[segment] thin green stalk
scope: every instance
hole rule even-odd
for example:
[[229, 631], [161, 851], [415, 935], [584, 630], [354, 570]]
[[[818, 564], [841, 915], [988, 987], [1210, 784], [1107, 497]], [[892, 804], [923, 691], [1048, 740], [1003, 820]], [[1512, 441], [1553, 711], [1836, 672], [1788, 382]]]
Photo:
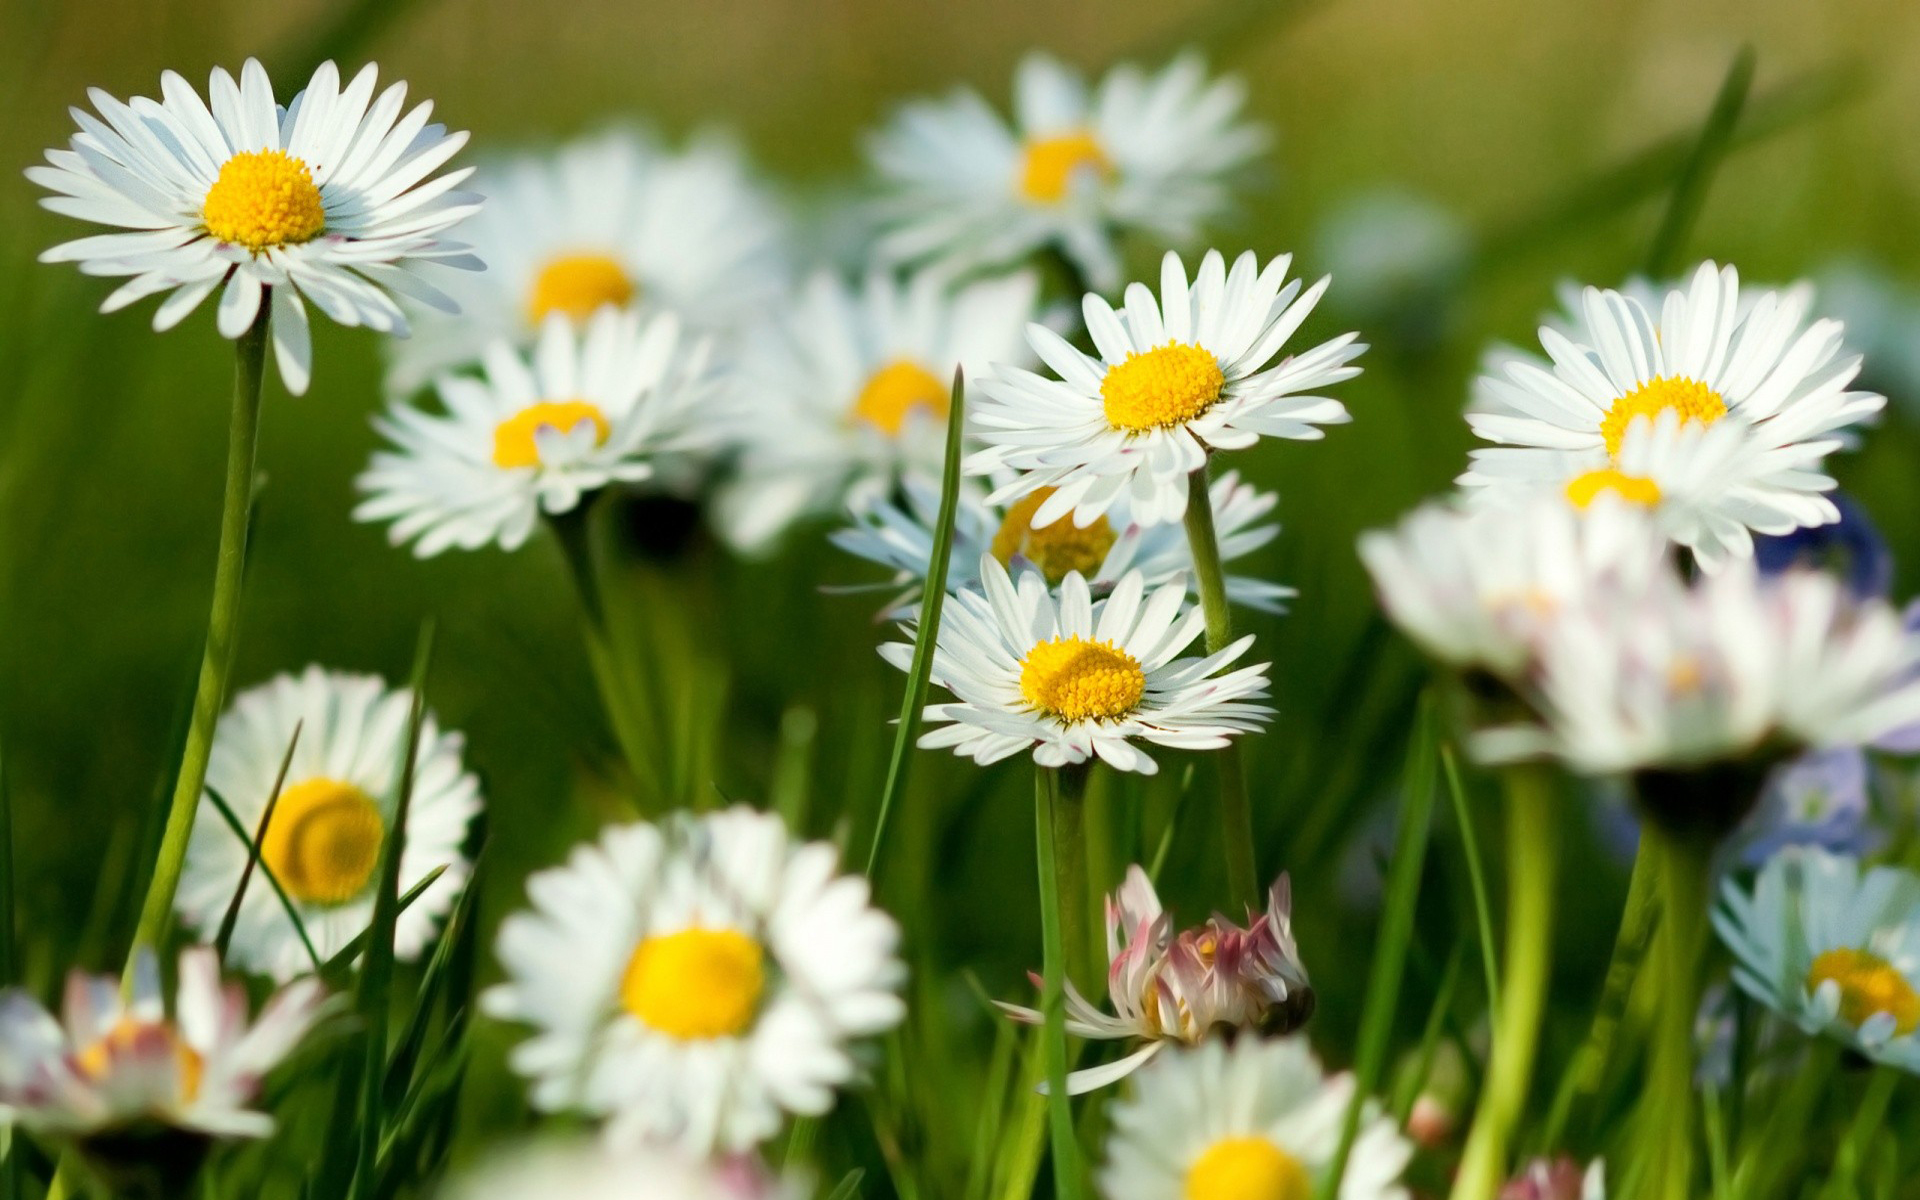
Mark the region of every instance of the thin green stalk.
[[1642, 1095], [1638, 1136], [1642, 1162], [1648, 1163], [1650, 1200], [1690, 1200], [1694, 1173], [1695, 1053], [1694, 1027], [1699, 1001], [1698, 965], [1704, 941], [1709, 901], [1711, 845], [1698, 834], [1667, 829], [1658, 820], [1646, 820], [1641, 833], [1658, 859], [1663, 914], [1655, 937], [1655, 952], [1660, 955], [1663, 993], [1656, 1008], [1650, 1076]]
[[1892, 1096], [1903, 1073], [1894, 1067], [1881, 1065], [1874, 1067], [1855, 1116], [1838, 1150], [1834, 1170], [1821, 1194], [1821, 1200], [1851, 1200], [1860, 1195], [1858, 1180], [1862, 1164], [1877, 1137], [1885, 1136], [1883, 1125]]
[[1492, 1200], [1508, 1174], [1508, 1146], [1531, 1089], [1534, 1058], [1544, 1010], [1551, 955], [1554, 884], [1559, 850], [1551, 779], [1541, 767], [1521, 766], [1504, 772], [1509, 868], [1508, 914], [1499, 1025], [1494, 1032], [1492, 1057], [1460, 1168], [1451, 1194], [1452, 1200]]
[[1734, 131], [1751, 88], [1756, 56], [1751, 45], [1743, 47], [1728, 70], [1692, 151], [1676, 179], [1668, 206], [1645, 263], [1648, 275], [1658, 281], [1678, 269], [1680, 253], [1704, 203], [1714, 173], [1730, 147]]
[[1451, 745], [1443, 745], [1440, 752], [1469, 874], [1469, 881], [1473, 899], [1491, 1025], [1498, 1027], [1499, 968], [1487, 885], [1475, 827], [1467, 802], [1456, 759]]
[[1092, 956], [1085, 797], [1092, 764], [1080, 764], [1059, 769], [1056, 774], [1057, 787], [1051, 809], [1059, 891], [1062, 898], [1060, 919], [1066, 977], [1084, 990], [1088, 988], [1092, 979]]
[[264, 364], [270, 322], [271, 298], [263, 296], [253, 325], [235, 341], [236, 366], [230, 416], [223, 504], [210, 615], [189, 729], [159, 851], [135, 933], [125, 979], [130, 984], [132, 964], [140, 949], [159, 950], [169, 930], [174, 900], [208, 764], [215, 728], [224, 704], [239, 621], [252, 494]]
[[1055, 838], [1059, 783], [1055, 770], [1036, 767], [1036, 829], [1044, 972], [1042, 998], [1043, 1030], [1055, 1195], [1061, 1200], [1078, 1200], [1082, 1196], [1079, 1155], [1067, 1086], [1067, 1059], [1064, 993], [1065, 961], [1062, 926], [1062, 882], [1058, 872]]
[[248, 859], [214, 940], [216, 954], [222, 963], [226, 962], [229, 947], [253, 873], [260, 858], [260, 848], [277, 807], [304, 722], [296, 722], [267, 800], [252, 837], [247, 841]]
[[[269, 883], [307, 953], [316, 973], [324, 973], [324, 964], [312, 942], [297, 907], [269, 866], [260, 861], [259, 870]], [[258, 844], [217, 789], [208, 788], [207, 793], [208, 799], [233, 833], [248, 849], [251, 861], [258, 862]]]
[[[1233, 640], [1232, 619], [1210, 496], [1208, 468], [1204, 465], [1189, 475], [1185, 524], [1205, 619], [1207, 652], [1214, 655], [1226, 647]], [[1220, 787], [1220, 816], [1227, 866], [1227, 877], [1233, 903], [1237, 906], [1257, 904], [1258, 880], [1252, 817], [1237, 743], [1232, 743], [1215, 753]]]

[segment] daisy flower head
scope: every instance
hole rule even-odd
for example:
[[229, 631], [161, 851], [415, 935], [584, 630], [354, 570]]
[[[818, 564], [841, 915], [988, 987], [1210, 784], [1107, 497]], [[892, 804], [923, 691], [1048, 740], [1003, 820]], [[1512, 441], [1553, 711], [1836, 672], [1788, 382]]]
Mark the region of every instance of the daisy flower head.
[[72, 109], [81, 131], [26, 174], [54, 194], [41, 202], [55, 212], [122, 230], [67, 242], [42, 253], [42, 262], [75, 261], [84, 274], [128, 278], [101, 306], [111, 312], [147, 296], [166, 293], [152, 320], [156, 330], [170, 329], [218, 289], [218, 331], [234, 339], [251, 328], [264, 303], [270, 303], [275, 356], [289, 392], [304, 393], [312, 370], [306, 302], [339, 323], [404, 336], [409, 325], [391, 292], [451, 311], [455, 304], [425, 275], [434, 266], [478, 270], [483, 264], [464, 247], [440, 236], [481, 206], [478, 194], [456, 190], [471, 168], [436, 175], [468, 137], [430, 121], [431, 101], [403, 113], [407, 85], [396, 82], [375, 96], [377, 68], [367, 65], [344, 88], [334, 63], [322, 64], [304, 89], [281, 107], [262, 65], [250, 58], [237, 81], [224, 69], [213, 70], [205, 102], [178, 73], [163, 73], [160, 100], [139, 97], [124, 103], [95, 88], [89, 93], [99, 115]]
[[1186, 513], [1188, 476], [1206, 464], [1210, 450], [1247, 448], [1263, 436], [1310, 440], [1325, 436], [1319, 427], [1351, 420], [1341, 402], [1310, 393], [1360, 374], [1352, 362], [1367, 348], [1350, 333], [1269, 365], [1315, 307], [1330, 282], [1326, 277], [1303, 291], [1301, 279], [1286, 280], [1292, 256], [1274, 258], [1262, 270], [1252, 252], [1241, 254], [1229, 271], [1219, 251], [1208, 251], [1192, 284], [1177, 253], [1163, 259], [1159, 298], [1143, 282], [1130, 284], [1118, 312], [1097, 294], [1084, 297], [1083, 315], [1097, 354], [1090, 357], [1041, 324], [1027, 327], [1030, 344], [1057, 380], [1016, 366], [998, 365], [979, 381], [980, 402], [971, 414], [986, 448], [969, 457], [968, 473], [1024, 472], [990, 498], [1002, 502], [1046, 487], [1055, 489], [1032, 517], [1037, 528], [1071, 512], [1078, 525], [1088, 525], [1125, 497], [1132, 519], [1146, 525], [1176, 522]]
[[810, 1193], [804, 1178], [791, 1172], [777, 1175], [751, 1155], [698, 1157], [668, 1148], [641, 1145], [615, 1151], [594, 1142], [561, 1141], [523, 1145], [491, 1156], [448, 1185], [448, 1200], [523, 1200], [535, 1196], [563, 1196], [573, 1200], [805, 1200]]
[[855, 287], [830, 272], [817, 273], [759, 332], [744, 337], [735, 377], [737, 470], [718, 498], [719, 529], [735, 547], [752, 553], [767, 547], [795, 520], [813, 513], [844, 512], [850, 501], [866, 493], [889, 491], [904, 469], [940, 472], [955, 368], [962, 368], [970, 385], [992, 362], [1027, 361], [1022, 334], [1039, 294], [1036, 278], [1027, 272], [952, 287], [924, 272], [902, 281], [876, 270]]
[[583, 323], [601, 307], [642, 307], [675, 313], [689, 328], [707, 333], [728, 329], [776, 300], [789, 278], [783, 217], [736, 144], [720, 135], [702, 136], [678, 150], [639, 130], [616, 127], [549, 151], [482, 163], [473, 182], [489, 201], [462, 229], [488, 269], [447, 288], [461, 308], [457, 319], [421, 312], [412, 338], [389, 344], [389, 394], [411, 395], [442, 371], [475, 363], [496, 339], [520, 346], [533, 344], [554, 312]]
[[[950, 595], [937, 636], [930, 679], [953, 694], [956, 702], [926, 706], [925, 720], [934, 727], [917, 743], [924, 748], [948, 748], [983, 765], [1028, 751], [1039, 766], [1060, 767], [1098, 758], [1119, 770], [1153, 774], [1159, 767], [1135, 742], [1186, 750], [1217, 749], [1268, 720], [1266, 663], [1226, 670], [1252, 646], [1251, 634], [1206, 657], [1179, 657], [1202, 635], [1205, 620], [1199, 608], [1186, 606], [1187, 583], [1179, 577], [1148, 592], [1140, 570], [1127, 571], [1104, 599], [1094, 600], [1085, 577], [1070, 572], [1054, 593], [1038, 570], [1022, 570], [1017, 584], [998, 560], [987, 554], [979, 561], [979, 587]], [[882, 656], [904, 671], [911, 667], [912, 643], [881, 646]], [[916, 637], [913, 621], [901, 628]]]
[[[378, 677], [308, 667], [301, 675], [284, 674], [238, 695], [217, 725], [206, 777], [207, 793], [217, 793], [252, 837], [271, 800], [272, 816], [259, 840], [259, 859], [296, 909], [314, 952], [323, 962], [346, 948], [371, 922], [383, 846], [392, 824], [409, 731], [411, 695]], [[482, 808], [478, 782], [462, 763], [463, 739], [424, 716], [398, 878], [402, 894], [442, 867], [440, 876], [398, 916], [395, 955], [406, 962], [419, 957], [464, 886], [470, 869], [463, 850], [470, 823]], [[175, 904], [187, 925], [209, 936], [218, 928], [247, 868], [250, 850], [218, 812], [210, 795], [202, 795]], [[244, 895], [228, 953], [228, 962], [283, 981], [313, 970], [312, 958], [274, 889], [256, 878]], [[277, 801], [272, 790], [291, 744], [293, 751]]]
[[[1228, 1042], [1218, 1039], [1163, 1055], [1137, 1075], [1132, 1095], [1112, 1107], [1112, 1127], [1098, 1181], [1104, 1200], [1309, 1200], [1316, 1192], [1338, 1150], [1345, 1116], [1355, 1087], [1351, 1074], [1327, 1076], [1303, 1037], [1264, 1039], [1249, 1035]], [[1336, 1200], [1405, 1200], [1408, 1193], [1398, 1182], [1412, 1149], [1377, 1103], [1368, 1100]]]
[[1090, 90], [1080, 73], [1037, 51], [1022, 61], [1014, 77], [1012, 126], [976, 93], [961, 89], [945, 99], [912, 102], [868, 142], [869, 157], [882, 183], [880, 254], [898, 262], [929, 265], [951, 275], [1016, 262], [1042, 249], [1057, 249], [1101, 290], [1119, 284], [1118, 233], [1140, 232], [1165, 242], [1186, 242], [1231, 206], [1233, 178], [1268, 144], [1268, 132], [1243, 117], [1245, 90], [1236, 78], [1210, 78], [1198, 55], [1183, 55], [1155, 74], [1127, 64], [1115, 67]]
[[1753, 533], [1776, 534], [1838, 520], [1822, 460], [1844, 443], [1844, 431], [1879, 412], [1885, 397], [1851, 388], [1862, 360], [1844, 351], [1842, 325], [1831, 319], [1807, 321], [1811, 289], [1742, 293], [1735, 268], [1703, 263], [1687, 283], [1654, 297], [1588, 287], [1565, 330], [1547, 325], [1539, 333], [1548, 361], [1526, 354], [1507, 356], [1502, 372], [1476, 381], [1476, 409], [1467, 418], [1476, 435], [1500, 445], [1476, 451], [1462, 486], [1528, 492], [1543, 486], [1563, 489], [1576, 502], [1602, 488], [1650, 505], [1662, 501], [1670, 536], [1712, 570], [1728, 559], [1751, 557]]
[[610, 485], [654, 478], [662, 458], [710, 449], [722, 434], [710, 408], [719, 394], [706, 340], [688, 338], [675, 316], [605, 308], [579, 327], [559, 314], [549, 315], [531, 353], [497, 340], [486, 350], [483, 376], [445, 373], [435, 380], [444, 411], [435, 412], [398, 400], [375, 423], [391, 447], [376, 453], [356, 484], [365, 497], [353, 512], [360, 521], [392, 521], [388, 537], [396, 544], [412, 541], [415, 555], [426, 558], [453, 547], [470, 550], [492, 545], [514, 551], [529, 538], [540, 516], [570, 512], [589, 494]]
[[531, 1102], [544, 1111], [583, 1110], [606, 1119], [613, 1145], [670, 1144], [692, 1154], [745, 1151], [774, 1135], [786, 1115], [823, 1115], [857, 1071], [851, 1042], [892, 1028], [903, 1016], [897, 924], [873, 905], [864, 879], [837, 874], [837, 852], [830, 844], [796, 842], [776, 816], [737, 807], [719, 813], [608, 829], [596, 843], [577, 847], [567, 865], [538, 873], [529, 880], [530, 908], [504, 921], [496, 948], [508, 980], [482, 995], [482, 1010], [536, 1030], [512, 1055], [513, 1068], [532, 1081]]
[[1807, 1033], [1834, 1038], [1874, 1061], [1920, 1074], [1920, 912], [1920, 877], [1902, 867], [1864, 867], [1854, 856], [1834, 854], [1812, 845], [1783, 849], [1761, 869], [1750, 893], [1732, 879], [1725, 881], [1712, 923], [1734, 957], [1733, 979], [1742, 990]]

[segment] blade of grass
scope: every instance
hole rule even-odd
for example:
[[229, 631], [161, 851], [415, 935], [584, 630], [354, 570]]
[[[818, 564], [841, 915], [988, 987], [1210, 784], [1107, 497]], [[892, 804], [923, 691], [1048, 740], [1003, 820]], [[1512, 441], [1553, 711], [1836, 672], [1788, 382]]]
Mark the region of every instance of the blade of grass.
[[1463, 945], [1457, 942], [1450, 952], [1423, 1033], [1412, 1071], [1408, 1075], [1394, 1103], [1394, 1112], [1397, 1124], [1403, 1128], [1429, 1079], [1459, 982], [1464, 954]]
[[1064, 984], [1067, 970], [1061, 918], [1062, 884], [1056, 860], [1056, 810], [1059, 782], [1056, 770], [1036, 766], [1036, 814], [1038, 870], [1043, 949], [1043, 979], [1042, 1010], [1054, 1192], [1058, 1200], [1079, 1200], [1081, 1193], [1079, 1156], [1067, 1087], [1068, 1062], [1066, 1049]]
[[214, 945], [219, 960], [224, 964], [243, 901], [256, 865], [260, 860], [260, 847], [279, 801], [304, 722], [297, 721], [254, 834], [247, 842], [248, 856], [234, 894], [219, 926]]
[[804, 705], [792, 705], [782, 715], [779, 730], [779, 746], [769, 795], [773, 810], [779, 813], [788, 828], [797, 834], [805, 828], [815, 745], [819, 726], [818, 716], [812, 708]]
[[1715, 171], [1726, 154], [1751, 88], [1755, 67], [1755, 53], [1751, 45], [1742, 47], [1726, 74], [1690, 154], [1677, 175], [1667, 208], [1644, 265], [1651, 279], [1662, 280], [1678, 269], [1681, 252], [1702, 208]]
[[1468, 805], [1452, 745], [1441, 746], [1441, 757], [1469, 874], [1487, 996], [1490, 1024], [1498, 1028], [1499, 968], [1487, 885], [1474, 822]]
[[[342, 949], [326, 960], [320, 971], [322, 977], [330, 986], [343, 987], [351, 976], [352, 963], [365, 950], [369, 935], [368, 931], [363, 931], [346, 943]], [[444, 863], [432, 868], [400, 898], [398, 912], [403, 913], [439, 880], [448, 868]]]
[[[261, 862], [259, 866], [260, 873], [266, 878], [279, 899], [312, 963], [315, 973], [324, 974], [325, 966], [310, 938], [296, 907], [268, 864]], [[250, 859], [258, 860], [258, 851], [254, 840], [222, 795], [214, 788], [206, 787], [206, 793], [220, 815], [237, 838], [248, 847]]]
[[857, 1195], [865, 1173], [862, 1168], [854, 1168], [847, 1173], [829, 1195], [827, 1200], [850, 1200]]

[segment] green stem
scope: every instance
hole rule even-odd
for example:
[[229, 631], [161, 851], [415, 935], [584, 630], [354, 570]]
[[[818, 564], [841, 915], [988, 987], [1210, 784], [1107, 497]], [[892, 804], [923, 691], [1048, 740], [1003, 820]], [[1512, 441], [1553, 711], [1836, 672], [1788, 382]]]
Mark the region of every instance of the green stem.
[[1660, 955], [1663, 993], [1656, 1008], [1650, 1076], [1643, 1097], [1640, 1133], [1652, 1200], [1690, 1200], [1694, 1161], [1694, 1112], [1695, 1022], [1699, 1001], [1698, 966], [1705, 938], [1709, 898], [1711, 843], [1698, 833], [1668, 829], [1657, 818], [1644, 821], [1642, 835], [1657, 859], [1663, 911], [1655, 936], [1655, 952]]
[[1551, 779], [1541, 768], [1524, 766], [1506, 771], [1507, 859], [1510, 865], [1507, 925], [1499, 1016], [1487, 1078], [1451, 1196], [1453, 1200], [1492, 1200], [1507, 1175], [1509, 1144], [1513, 1129], [1527, 1102], [1550, 968], [1554, 881], [1559, 853]]
[[1853, 1121], [1839, 1149], [1833, 1173], [1821, 1194], [1821, 1200], [1849, 1200], [1860, 1195], [1858, 1177], [1869, 1147], [1875, 1144], [1876, 1138], [1885, 1136], [1883, 1124], [1893, 1093], [1903, 1073], [1895, 1068], [1883, 1065], [1874, 1067]]
[[205, 777], [215, 730], [224, 705], [239, 620], [252, 493], [263, 373], [270, 319], [270, 298], [263, 295], [253, 326], [236, 340], [236, 366], [231, 406], [222, 514], [210, 616], [190, 724], [160, 847], [134, 936], [133, 951], [158, 950], [169, 931], [173, 904]]
[[1092, 978], [1092, 945], [1090, 929], [1085, 797], [1091, 763], [1083, 763], [1059, 769], [1056, 774], [1057, 786], [1051, 807], [1052, 831], [1061, 904], [1060, 919], [1064, 956], [1065, 977], [1086, 990]]
[[[1233, 636], [1231, 613], [1210, 496], [1208, 467], [1203, 466], [1189, 475], [1185, 524], [1206, 624], [1206, 647], [1209, 654], [1217, 653], [1231, 643]], [[1234, 905], [1254, 905], [1258, 899], [1258, 879], [1254, 848], [1254, 832], [1246, 784], [1237, 743], [1232, 743], [1216, 753], [1220, 791], [1220, 813], [1227, 865], [1227, 877]]]
[[1064, 994], [1065, 960], [1061, 911], [1063, 883], [1058, 867], [1056, 840], [1060, 791], [1058, 772], [1048, 768], [1036, 768], [1036, 828], [1044, 971], [1042, 998], [1044, 1053], [1046, 1068], [1055, 1196], [1062, 1200], [1079, 1200], [1081, 1195], [1080, 1164], [1067, 1085], [1068, 1063], [1066, 1043]]

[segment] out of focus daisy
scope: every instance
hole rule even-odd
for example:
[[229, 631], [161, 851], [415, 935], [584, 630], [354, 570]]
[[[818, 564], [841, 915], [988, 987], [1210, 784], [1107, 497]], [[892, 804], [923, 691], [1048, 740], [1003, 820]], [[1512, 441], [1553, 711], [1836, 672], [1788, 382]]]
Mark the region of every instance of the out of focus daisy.
[[[1138, 1074], [1133, 1094], [1112, 1107], [1112, 1129], [1098, 1180], [1105, 1200], [1309, 1200], [1321, 1186], [1337, 1152], [1355, 1084], [1350, 1074], [1327, 1077], [1304, 1038], [1263, 1039], [1246, 1035], [1229, 1044], [1219, 1039], [1164, 1055]], [[1377, 1103], [1368, 1100], [1335, 1200], [1405, 1200], [1408, 1192], [1398, 1182], [1412, 1149]]]
[[951, 289], [924, 273], [903, 283], [876, 271], [855, 289], [830, 273], [817, 274], [768, 327], [744, 339], [737, 377], [739, 458], [735, 477], [721, 493], [717, 513], [722, 531], [737, 548], [762, 549], [803, 514], [842, 511], [852, 499], [888, 491], [904, 469], [940, 472], [954, 369], [964, 367], [970, 384], [993, 362], [1027, 361], [1021, 335], [1037, 297], [1037, 280], [1026, 272]]
[[1557, 1159], [1536, 1159], [1528, 1163], [1500, 1191], [1498, 1200], [1606, 1200], [1606, 1191], [1603, 1161], [1596, 1159], [1584, 1170], [1573, 1159], [1562, 1157]]
[[152, 320], [156, 330], [171, 328], [218, 289], [218, 331], [232, 339], [247, 331], [270, 296], [275, 355], [288, 390], [303, 393], [310, 378], [311, 354], [306, 301], [339, 323], [404, 336], [408, 323], [390, 293], [399, 293], [452, 312], [455, 304], [422, 274], [430, 266], [479, 270], [480, 260], [440, 235], [480, 206], [479, 195], [455, 190], [472, 168], [435, 176], [468, 136], [429, 122], [430, 101], [403, 113], [407, 85], [397, 82], [375, 96], [376, 67], [366, 66], [343, 89], [334, 63], [322, 64], [305, 88], [282, 108], [260, 63], [249, 59], [238, 82], [223, 68], [211, 72], [208, 103], [177, 73], [162, 74], [160, 101], [142, 97], [124, 103], [95, 88], [89, 94], [100, 116], [73, 109], [80, 130], [66, 150], [48, 150], [48, 165], [28, 168], [28, 178], [57, 194], [41, 201], [56, 212], [124, 230], [67, 242], [42, 253], [42, 261], [74, 261], [89, 275], [132, 277], [106, 299], [102, 311], [113, 311], [150, 295], [166, 293]]
[[699, 1157], [659, 1147], [638, 1146], [616, 1151], [590, 1141], [524, 1145], [486, 1159], [450, 1183], [445, 1192], [449, 1200], [524, 1200], [538, 1196], [565, 1197], [569, 1200], [805, 1200], [809, 1193], [805, 1179], [793, 1174], [776, 1175], [750, 1155]]
[[886, 188], [879, 253], [900, 262], [929, 264], [951, 274], [1016, 262], [1043, 248], [1059, 250], [1101, 291], [1117, 286], [1121, 277], [1116, 235], [1139, 231], [1164, 242], [1186, 242], [1231, 206], [1231, 179], [1268, 143], [1267, 130], [1243, 119], [1244, 88], [1236, 79], [1210, 79], [1200, 58], [1185, 54], [1154, 75], [1128, 64], [1114, 68], [1090, 92], [1081, 76], [1049, 55], [1034, 53], [1021, 62], [1015, 77], [1012, 127], [975, 92], [960, 89], [946, 99], [911, 102], [869, 144], [869, 155]]
[[608, 829], [595, 844], [577, 847], [567, 865], [535, 874], [528, 883], [532, 909], [507, 918], [496, 947], [508, 980], [482, 995], [483, 1011], [536, 1029], [511, 1056], [514, 1068], [532, 1080], [531, 1101], [545, 1111], [581, 1110], [605, 1117], [615, 1145], [671, 1144], [694, 1154], [748, 1149], [775, 1134], [785, 1115], [822, 1115], [857, 1071], [850, 1042], [892, 1028], [902, 1017], [896, 923], [871, 905], [865, 880], [837, 874], [837, 852], [830, 844], [794, 842], [778, 817], [737, 808], [658, 826], [643, 823]]
[[1734, 980], [1741, 989], [1810, 1034], [1830, 1036], [1876, 1061], [1920, 1074], [1920, 905], [1920, 877], [1901, 867], [1863, 867], [1857, 858], [1807, 846], [1784, 849], [1763, 867], [1750, 894], [1731, 879], [1725, 882], [1712, 922], [1734, 957]]
[[[1017, 584], [991, 554], [979, 561], [980, 588], [950, 596], [938, 632], [930, 679], [953, 694], [956, 702], [927, 705], [924, 719], [935, 726], [918, 741], [923, 748], [949, 748], [984, 765], [1027, 751], [1040, 766], [1057, 767], [1098, 758], [1117, 769], [1153, 775], [1158, 766], [1135, 742], [1189, 750], [1217, 749], [1268, 720], [1266, 663], [1221, 672], [1252, 647], [1251, 634], [1207, 657], [1179, 657], [1204, 631], [1204, 618], [1198, 607], [1185, 607], [1186, 582], [1178, 578], [1148, 593], [1140, 571], [1124, 574], [1105, 599], [1093, 600], [1084, 576], [1069, 573], [1055, 594], [1038, 571], [1023, 570]], [[904, 671], [910, 668], [913, 646], [908, 642], [883, 645], [881, 655]]]
[[[260, 858], [295, 907], [314, 949], [324, 960], [343, 950], [371, 921], [382, 851], [392, 824], [408, 736], [411, 694], [376, 677], [312, 668], [297, 676], [284, 674], [237, 696], [216, 729], [206, 780], [252, 836], [257, 831], [290, 744], [295, 748], [270, 821], [260, 839]], [[463, 853], [469, 825], [482, 807], [478, 782], [462, 765], [462, 735], [443, 731], [429, 713], [422, 726], [399, 876], [403, 894], [439, 867], [445, 872], [400, 914], [395, 933], [395, 955], [407, 962], [421, 954], [466, 882], [469, 866]], [[203, 795], [196, 817], [175, 906], [189, 925], [211, 936], [226, 914], [249, 858], [249, 849]], [[264, 880], [254, 879], [243, 898], [228, 953], [231, 962], [283, 981], [313, 969], [310, 957], [279, 898]]]
[[[1139, 570], [1150, 588], [1192, 573], [1191, 547], [1179, 525], [1143, 526], [1127, 519], [1124, 502], [1082, 528], [1065, 516], [1036, 529], [1031, 518], [1052, 492], [1046, 488], [1006, 505], [987, 504], [979, 490], [963, 481], [956, 510], [947, 581], [949, 591], [978, 586], [979, 559], [987, 553], [1011, 570], [1032, 567], [1057, 586], [1069, 572], [1080, 572], [1095, 595], [1105, 595], [1128, 570]], [[902, 480], [899, 497], [872, 495], [854, 509], [854, 524], [831, 535], [840, 548], [896, 571], [895, 582], [909, 588], [893, 605], [894, 615], [905, 615], [917, 598], [932, 557], [940, 498], [938, 481], [913, 473]], [[1210, 491], [1222, 561], [1228, 563], [1269, 543], [1279, 532], [1279, 524], [1265, 521], [1279, 497], [1242, 482], [1234, 471], [1211, 481]], [[1229, 575], [1225, 583], [1231, 601], [1267, 612], [1280, 612], [1295, 590], [1254, 577]]]
[[788, 277], [782, 217], [735, 144], [709, 135], [677, 151], [634, 129], [614, 129], [572, 142], [550, 153], [528, 154], [482, 165], [473, 184], [489, 198], [486, 207], [462, 228], [488, 269], [448, 289], [461, 306], [458, 320], [422, 313], [411, 339], [390, 344], [389, 392], [408, 396], [442, 371], [476, 362], [496, 339], [520, 346], [532, 344], [552, 313], [583, 323], [602, 307], [643, 307], [673, 312], [691, 329], [704, 332], [728, 328], [776, 300]]
[[1033, 350], [1060, 378], [1051, 379], [1015, 366], [998, 366], [981, 379], [972, 418], [987, 448], [969, 457], [967, 470], [974, 475], [1009, 469], [1026, 473], [991, 496], [997, 503], [1045, 488], [1055, 489], [1033, 516], [1043, 526], [1071, 512], [1077, 525], [1087, 526], [1126, 496], [1131, 519], [1147, 525], [1179, 521], [1187, 508], [1189, 475], [1206, 464], [1209, 451], [1250, 447], [1262, 436], [1315, 440], [1325, 435], [1319, 426], [1347, 422], [1350, 415], [1339, 401], [1309, 393], [1359, 374], [1352, 362], [1367, 348], [1350, 333], [1267, 366], [1315, 307], [1330, 281], [1324, 278], [1303, 292], [1301, 280], [1285, 281], [1292, 257], [1280, 256], [1261, 269], [1251, 251], [1240, 256], [1229, 273], [1219, 251], [1208, 251], [1191, 286], [1180, 257], [1170, 252], [1163, 261], [1159, 299], [1144, 283], [1129, 284], [1122, 312], [1092, 293], [1084, 297], [1083, 314], [1098, 357], [1089, 357], [1041, 324], [1027, 327]]
[[[1137, 865], [1129, 868], [1124, 884], [1106, 901], [1109, 993], [1115, 1014], [1103, 1014], [1066, 981], [1067, 1032], [1089, 1039], [1141, 1039], [1145, 1044], [1126, 1058], [1070, 1074], [1067, 1091], [1080, 1095], [1125, 1077], [1171, 1044], [1196, 1045], [1222, 1029], [1288, 1033], [1310, 1017], [1315, 998], [1292, 933], [1290, 882], [1284, 874], [1269, 891], [1267, 912], [1250, 918], [1244, 929], [1216, 913], [1203, 925], [1177, 933], [1145, 872]], [[1039, 1025], [1044, 1019], [1038, 1011], [1003, 1003], [1001, 1007], [1018, 1021]]]

